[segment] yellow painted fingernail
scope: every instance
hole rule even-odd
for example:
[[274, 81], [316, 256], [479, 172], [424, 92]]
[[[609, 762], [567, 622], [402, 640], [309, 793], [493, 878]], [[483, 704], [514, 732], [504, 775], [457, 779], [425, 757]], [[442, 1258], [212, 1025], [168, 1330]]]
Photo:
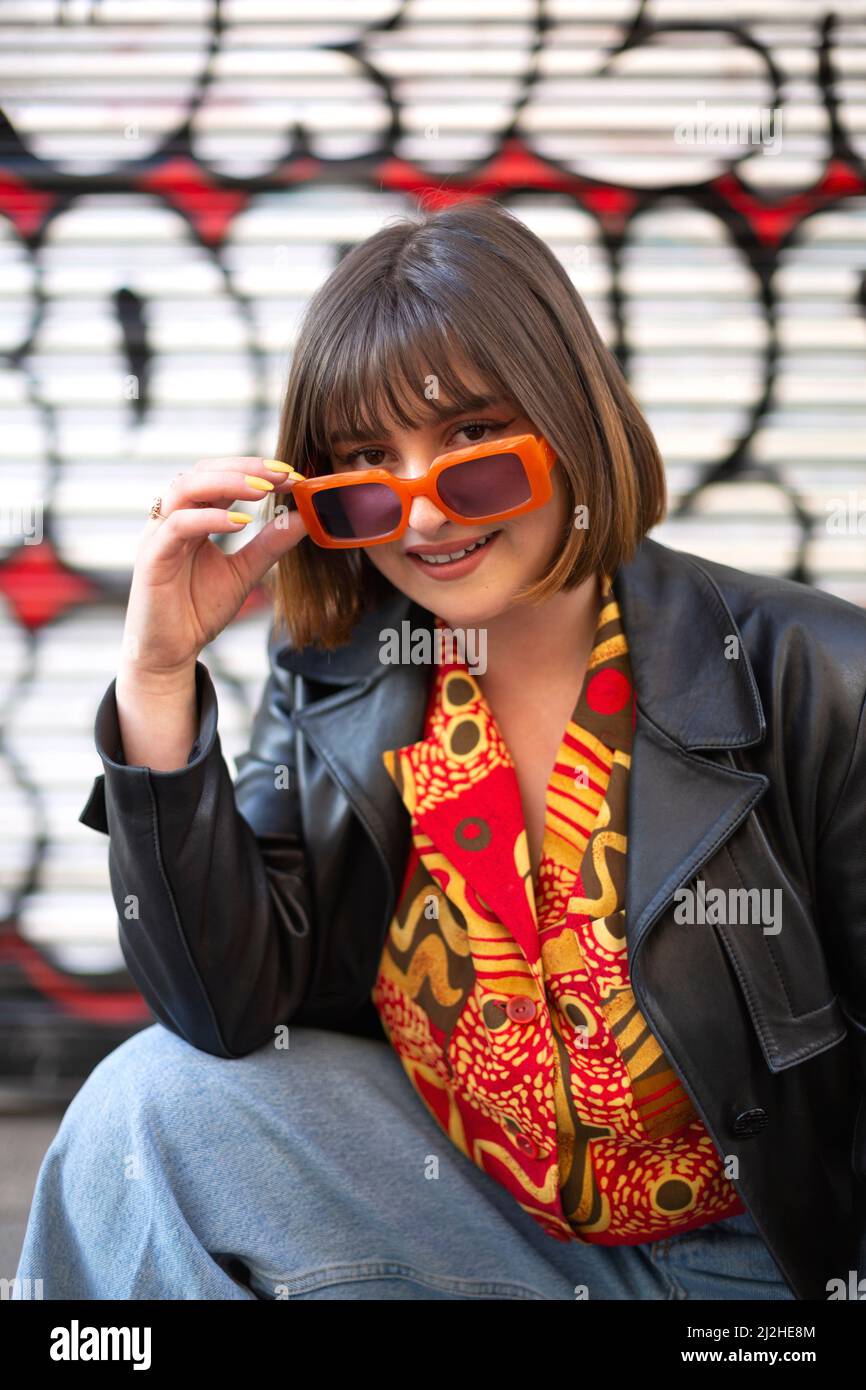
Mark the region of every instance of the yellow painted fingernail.
[[242, 512], [229, 510], [227, 514], [230, 520], [237, 523], [245, 523], [253, 520], [253, 517]]
[[266, 480], [255, 475], [245, 475], [245, 480], [247, 484], [263, 491], [274, 490], [274, 484], [268, 480]]
[[283, 472], [290, 476], [299, 480], [303, 480], [304, 476], [292, 467], [278, 460], [270, 459], [263, 459], [263, 466], [267, 468], [271, 471]]

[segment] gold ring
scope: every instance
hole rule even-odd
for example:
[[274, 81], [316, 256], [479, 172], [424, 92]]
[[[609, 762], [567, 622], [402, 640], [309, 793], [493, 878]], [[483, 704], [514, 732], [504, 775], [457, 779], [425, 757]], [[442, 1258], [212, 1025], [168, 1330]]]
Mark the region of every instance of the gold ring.
[[149, 518], [154, 519], [164, 519], [161, 512], [161, 497], [157, 496], [154, 499], [148, 514]]

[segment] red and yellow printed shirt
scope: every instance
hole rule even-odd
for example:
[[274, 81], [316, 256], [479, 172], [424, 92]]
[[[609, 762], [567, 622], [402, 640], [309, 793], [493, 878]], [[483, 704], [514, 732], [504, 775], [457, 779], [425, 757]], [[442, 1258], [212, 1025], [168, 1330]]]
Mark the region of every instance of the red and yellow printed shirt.
[[537, 885], [533, 881], [515, 766], [477, 681], [460, 660], [435, 667], [421, 740], [383, 754], [384, 763], [411, 817], [412, 839], [403, 883], [371, 996], [386, 1032], [416, 1090], [452, 1143], [508, 1190], [553, 1238], [603, 1244], [634, 1244], [678, 1234], [745, 1210], [706, 1129], [635, 1003], [628, 976], [624, 902], [628, 784], [636, 700], [624, 629], [609, 579], [604, 578], [592, 652], [578, 700], [566, 727], [547, 789], [545, 829]]

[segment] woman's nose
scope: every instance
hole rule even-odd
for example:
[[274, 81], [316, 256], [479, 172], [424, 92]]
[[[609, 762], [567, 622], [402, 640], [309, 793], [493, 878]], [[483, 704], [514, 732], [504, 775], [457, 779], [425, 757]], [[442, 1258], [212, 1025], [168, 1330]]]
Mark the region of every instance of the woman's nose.
[[431, 499], [421, 496], [413, 498], [410, 507], [408, 521], [408, 527], [416, 531], [427, 532], [436, 530], [448, 520]]

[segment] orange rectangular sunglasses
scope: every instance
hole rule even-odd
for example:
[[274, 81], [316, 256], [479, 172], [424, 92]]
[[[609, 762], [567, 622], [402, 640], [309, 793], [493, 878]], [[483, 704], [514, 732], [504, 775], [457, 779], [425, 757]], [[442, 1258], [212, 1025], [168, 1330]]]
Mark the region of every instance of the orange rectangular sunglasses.
[[400, 537], [407, 528], [412, 499], [424, 495], [451, 520], [461, 524], [489, 523], [514, 517], [544, 504], [552, 495], [550, 472], [557, 456], [545, 438], [530, 433], [485, 442], [436, 457], [425, 476], [405, 481], [381, 467], [343, 474], [330, 474], [302, 479], [291, 491], [311, 539], [322, 548], [344, 548], [388, 543]]

